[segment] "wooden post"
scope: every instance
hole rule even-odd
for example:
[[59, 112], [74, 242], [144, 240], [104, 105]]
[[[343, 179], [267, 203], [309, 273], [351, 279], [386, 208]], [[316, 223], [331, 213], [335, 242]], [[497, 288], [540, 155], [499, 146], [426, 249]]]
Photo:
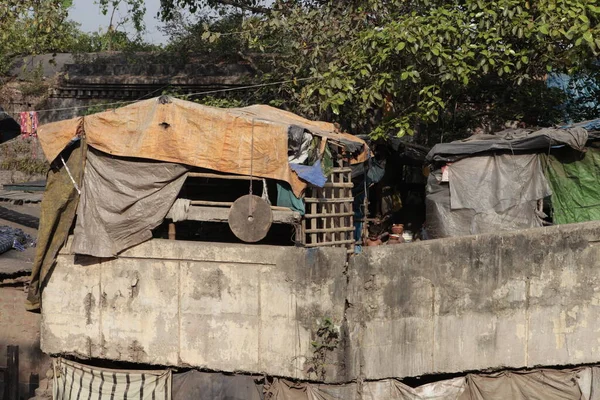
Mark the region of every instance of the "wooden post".
[[168, 226], [168, 239], [171, 240], [176, 240], [176, 228], [175, 223], [171, 222]]
[[7, 400], [19, 400], [19, 346], [12, 346], [8, 345], [7, 348], [7, 365], [5, 377], [6, 378], [5, 385], [5, 394], [4, 398]]

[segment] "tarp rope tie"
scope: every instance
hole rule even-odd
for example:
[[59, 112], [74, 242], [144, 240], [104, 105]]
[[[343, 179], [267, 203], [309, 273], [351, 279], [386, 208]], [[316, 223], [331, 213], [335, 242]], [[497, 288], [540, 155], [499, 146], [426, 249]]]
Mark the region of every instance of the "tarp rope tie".
[[[250, 169], [250, 177], [249, 192], [250, 198], [253, 194], [253, 162], [254, 140], [254, 128], [255, 122], [253, 118], [252, 120], [251, 140]], [[249, 211], [248, 215], [251, 216], [253, 215], [252, 210], [252, 201], [249, 201]]]
[[63, 157], [64, 156], [61, 156], [61, 160], [64, 166], [67, 173], [79, 195], [81, 195], [81, 192], [70, 171]]

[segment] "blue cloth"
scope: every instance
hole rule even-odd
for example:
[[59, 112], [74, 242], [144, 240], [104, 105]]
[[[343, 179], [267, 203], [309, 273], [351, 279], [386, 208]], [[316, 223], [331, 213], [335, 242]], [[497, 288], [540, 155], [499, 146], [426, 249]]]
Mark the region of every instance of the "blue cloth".
[[309, 183], [315, 186], [320, 187], [324, 187], [327, 179], [323, 173], [320, 160], [318, 160], [311, 166], [299, 164], [289, 164], [291, 169], [297, 173], [300, 178]]

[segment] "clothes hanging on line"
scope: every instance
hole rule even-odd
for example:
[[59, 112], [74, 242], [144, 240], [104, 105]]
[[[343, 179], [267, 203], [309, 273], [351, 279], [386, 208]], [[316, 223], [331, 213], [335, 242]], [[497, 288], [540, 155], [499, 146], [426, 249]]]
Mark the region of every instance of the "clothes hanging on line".
[[32, 111], [28, 112], [21, 112], [20, 117], [21, 133], [23, 137], [37, 136], [37, 129], [39, 124], [38, 115], [37, 111]]

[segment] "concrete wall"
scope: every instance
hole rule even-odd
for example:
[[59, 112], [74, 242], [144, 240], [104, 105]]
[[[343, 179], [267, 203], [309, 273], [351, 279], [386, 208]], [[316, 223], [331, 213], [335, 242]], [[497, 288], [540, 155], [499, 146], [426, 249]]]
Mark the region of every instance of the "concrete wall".
[[[229, 245], [153, 240], [127, 252], [118, 260], [100, 262], [63, 254], [43, 297], [42, 349], [51, 354], [65, 353], [123, 361], [200, 367], [214, 370], [264, 373], [282, 376], [338, 382], [359, 378], [378, 379], [475, 370], [592, 363], [600, 361], [600, 291], [598, 271], [600, 256], [600, 222], [593, 222], [500, 234], [463, 237], [365, 249], [365, 253], [353, 257], [346, 270], [343, 251], [324, 249], [314, 251], [277, 247]], [[318, 323], [327, 317], [340, 327], [340, 337], [334, 349], [317, 352], [311, 342], [323, 343], [325, 335], [318, 336]]]
[[[312, 342], [320, 321], [327, 317], [339, 323], [343, 320], [346, 289], [345, 262], [345, 249], [307, 251], [291, 247], [256, 246], [159, 240], [152, 240], [123, 253], [119, 259], [96, 263], [93, 259], [61, 255], [50, 282], [43, 293], [42, 349], [50, 354], [65, 353], [84, 358], [102, 358], [120, 361], [166, 365], [193, 366], [215, 370], [253, 372], [257, 371], [300, 378], [306, 377], [313, 355]], [[327, 355], [331, 379], [344, 380], [338, 360], [343, 358], [341, 350]]]
[[[50, 359], [40, 350], [40, 315], [32, 313], [26, 311], [24, 306], [26, 297], [26, 293], [23, 282], [14, 281], [10, 282], [0, 282], [0, 366], [6, 366], [6, 349], [8, 345], [19, 345], [19, 370], [20, 392], [23, 398], [29, 398], [28, 394], [32, 392], [37, 386], [33, 381], [30, 387], [31, 374], [39, 375], [40, 380], [44, 379], [46, 372], [50, 366]], [[0, 373], [0, 382], [4, 378]]]

